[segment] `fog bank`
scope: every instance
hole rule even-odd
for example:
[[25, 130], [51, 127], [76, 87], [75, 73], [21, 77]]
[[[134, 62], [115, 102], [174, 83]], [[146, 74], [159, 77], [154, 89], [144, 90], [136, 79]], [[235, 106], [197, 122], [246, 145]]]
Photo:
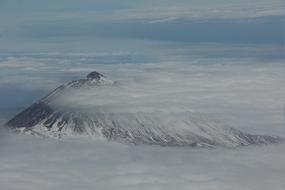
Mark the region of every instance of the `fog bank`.
[[6, 139], [0, 147], [0, 188], [8, 190], [25, 189], [36, 190], [59, 189], [65, 190], [88, 189], [125, 189], [171, 189], [179, 187], [179, 189], [220, 190], [232, 189], [233, 190], [263, 190], [272, 189], [281, 190], [285, 185], [284, 179], [285, 169], [285, 148], [284, 144], [272, 146], [257, 147], [253, 146], [234, 149], [205, 149], [173, 148], [150, 146], [129, 146], [99, 139], [67, 139], [64, 141], [57, 141], [49, 139], [42, 139], [29, 136], [19, 136], [15, 135], [6, 135]]

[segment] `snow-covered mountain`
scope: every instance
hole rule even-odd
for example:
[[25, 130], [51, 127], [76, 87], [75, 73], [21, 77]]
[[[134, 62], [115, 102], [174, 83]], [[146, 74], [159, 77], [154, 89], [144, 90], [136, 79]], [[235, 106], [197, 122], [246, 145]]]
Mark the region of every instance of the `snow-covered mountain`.
[[[268, 136], [247, 134], [236, 129], [229, 127], [195, 116], [190, 112], [169, 113], [165, 112], [126, 111], [114, 112], [110, 109], [109, 111], [94, 108], [85, 110], [76, 106], [76, 102], [72, 105], [60, 105], [60, 101], [66, 98], [66, 96], [73, 96], [76, 92], [88, 89], [99, 91], [105, 88], [116, 88], [119, 84], [108, 79], [98, 72], [90, 72], [85, 79], [76, 80], [60, 86], [45, 97], [32, 105], [6, 123], [6, 126], [11, 129], [22, 133], [59, 138], [67, 136], [87, 135], [96, 136], [100, 136], [110, 140], [114, 140], [120, 142], [135, 144], [153, 144], [165, 146], [196, 146], [209, 147], [218, 146], [233, 147], [243, 145], [277, 143], [284, 139]], [[94, 98], [97, 98], [95, 93]]]

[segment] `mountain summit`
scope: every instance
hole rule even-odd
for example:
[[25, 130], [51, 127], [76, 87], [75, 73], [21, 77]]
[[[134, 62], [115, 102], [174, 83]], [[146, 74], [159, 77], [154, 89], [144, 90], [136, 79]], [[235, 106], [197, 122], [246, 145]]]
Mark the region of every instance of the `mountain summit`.
[[[216, 146], [233, 147], [242, 145], [277, 143], [283, 140], [281, 138], [268, 136], [248, 134], [233, 128], [220, 125], [214, 122], [210, 122], [200, 117], [196, 117], [190, 112], [177, 113], [134, 111], [119, 109], [120, 111], [115, 113], [113, 109], [108, 109], [112, 103], [111, 99], [109, 104], [102, 109], [102, 106], [92, 107], [88, 106], [82, 107], [76, 101], [72, 101], [67, 104], [62, 104], [62, 100], [68, 99], [70, 97], [74, 97], [79, 92], [84, 92], [83, 95], [90, 93], [90, 88], [92, 91], [92, 99], [98, 98], [95, 93], [108, 88], [120, 88], [118, 84], [108, 79], [103, 75], [95, 71], [88, 74], [86, 78], [72, 81], [62, 85], [57, 88], [49, 94], [20, 113], [5, 124], [8, 128], [21, 133], [25, 133], [56, 138], [81, 135], [100, 136], [110, 140], [114, 140], [119, 142], [135, 144], [152, 144], [166, 146], [191, 146], [212, 147]], [[123, 98], [118, 94], [117, 98]]]
[[92, 72], [87, 75], [87, 79], [92, 80], [99, 80], [103, 77], [105, 77], [103, 75], [95, 71]]

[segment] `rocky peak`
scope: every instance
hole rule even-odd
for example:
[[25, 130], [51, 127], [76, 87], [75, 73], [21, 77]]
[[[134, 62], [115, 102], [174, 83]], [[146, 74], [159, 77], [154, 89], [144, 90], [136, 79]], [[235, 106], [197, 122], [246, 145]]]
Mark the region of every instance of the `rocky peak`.
[[90, 73], [86, 76], [88, 80], [95, 80], [93, 79], [98, 80], [99, 80], [103, 77], [105, 76], [95, 71], [94, 71]]

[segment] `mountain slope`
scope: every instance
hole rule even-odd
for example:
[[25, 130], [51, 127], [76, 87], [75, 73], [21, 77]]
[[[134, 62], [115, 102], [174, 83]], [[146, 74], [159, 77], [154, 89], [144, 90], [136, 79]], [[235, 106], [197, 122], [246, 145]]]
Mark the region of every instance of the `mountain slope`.
[[[77, 107], [76, 102], [70, 103], [73, 105], [60, 105], [61, 100], [66, 99], [67, 96], [75, 96], [76, 92], [91, 89], [97, 91], [118, 86], [116, 82], [111, 81], [101, 74], [97, 72], [93, 72], [88, 74], [86, 79], [72, 81], [59, 87], [45, 97], [11, 119], [6, 125], [9, 128], [23, 133], [60, 138], [67, 136], [82, 135], [100, 136], [110, 140], [114, 140], [120, 142], [136, 144], [155, 144], [165, 146], [198, 146], [209, 147], [218, 146], [233, 147], [241, 145], [260, 144], [276, 143], [282, 141], [282, 138], [247, 134], [233, 128], [222, 126], [214, 122], [210, 122], [203, 118], [195, 116], [190, 112], [166, 113], [168, 112], [151, 112], [139, 111], [135, 112], [124, 110], [115, 113], [112, 109], [107, 109], [93, 108], [90, 110], [86, 108]], [[94, 98], [97, 98], [95, 93]]]

